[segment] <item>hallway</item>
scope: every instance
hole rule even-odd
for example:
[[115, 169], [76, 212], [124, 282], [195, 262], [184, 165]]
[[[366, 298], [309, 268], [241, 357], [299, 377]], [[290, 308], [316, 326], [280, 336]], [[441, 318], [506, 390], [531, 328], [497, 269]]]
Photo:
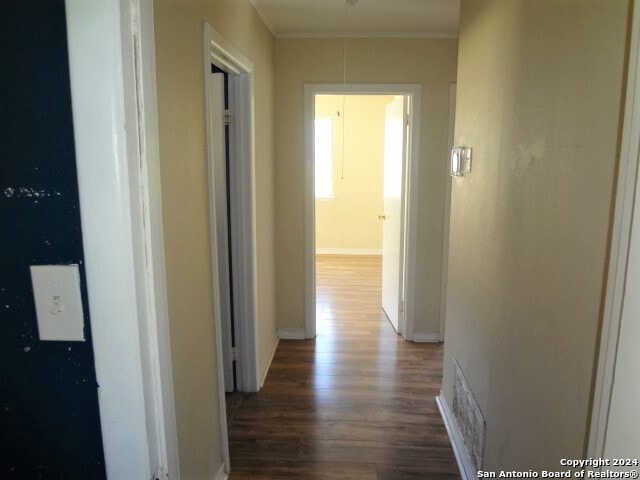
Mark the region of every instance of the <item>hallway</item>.
[[257, 394], [247, 395], [232, 414], [229, 427], [231, 479], [368, 479], [375, 480], [459, 478], [458, 468], [434, 399], [440, 390], [442, 371], [442, 345], [405, 342], [396, 334], [380, 309], [381, 287], [381, 257], [321, 255], [317, 262], [317, 338], [313, 340], [280, 342], [263, 389]]

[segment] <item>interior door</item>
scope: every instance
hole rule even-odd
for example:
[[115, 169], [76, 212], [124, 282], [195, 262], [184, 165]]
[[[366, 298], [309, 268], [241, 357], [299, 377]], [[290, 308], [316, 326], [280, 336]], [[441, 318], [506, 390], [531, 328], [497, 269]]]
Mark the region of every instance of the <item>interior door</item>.
[[384, 185], [383, 242], [382, 275], [382, 308], [395, 330], [399, 331], [402, 249], [402, 185], [404, 160], [406, 153], [406, 104], [404, 96], [396, 96], [386, 108], [384, 154]]
[[234, 364], [231, 287], [229, 258], [230, 258], [228, 206], [227, 163], [227, 130], [225, 124], [225, 73], [212, 73], [211, 86], [212, 90], [212, 120], [211, 124], [213, 145], [212, 172], [212, 183], [209, 187], [210, 191], [211, 228], [215, 230], [215, 252], [211, 253], [216, 256], [215, 262], [219, 284], [219, 298], [213, 298], [219, 303], [220, 309], [222, 337], [225, 391], [231, 392], [235, 391]]

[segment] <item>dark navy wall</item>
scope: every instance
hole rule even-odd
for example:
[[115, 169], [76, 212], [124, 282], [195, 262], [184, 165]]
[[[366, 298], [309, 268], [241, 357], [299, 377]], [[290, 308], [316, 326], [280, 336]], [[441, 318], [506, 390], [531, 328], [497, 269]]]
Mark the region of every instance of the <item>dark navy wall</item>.
[[[93, 352], [89, 325], [73, 135], [64, 0], [1, 0], [0, 5], [0, 452], [0, 479], [105, 479]], [[87, 342], [39, 342], [29, 265], [80, 263]]]

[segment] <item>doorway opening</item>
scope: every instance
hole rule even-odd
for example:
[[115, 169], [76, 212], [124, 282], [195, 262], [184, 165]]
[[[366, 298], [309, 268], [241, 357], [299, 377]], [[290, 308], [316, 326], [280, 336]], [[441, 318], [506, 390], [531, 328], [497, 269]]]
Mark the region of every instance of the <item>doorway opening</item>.
[[[327, 289], [344, 288], [344, 295], [353, 298], [365, 293], [363, 282], [369, 284], [365, 294], [378, 295], [379, 300], [371, 299], [383, 316], [404, 339], [413, 340], [413, 309], [415, 266], [415, 232], [420, 102], [421, 87], [416, 85], [305, 85], [306, 200], [305, 261], [306, 316], [305, 336], [314, 339], [316, 333], [344, 328], [335, 322], [334, 305], [330, 304], [325, 296]], [[363, 276], [353, 284], [340, 285], [335, 276], [341, 268], [346, 276], [356, 268]]]
[[204, 59], [210, 235], [215, 337], [221, 445], [226, 473], [230, 467], [226, 418], [227, 412], [226, 392], [257, 392], [260, 388], [256, 315], [256, 291], [255, 194], [253, 132], [253, 64], [208, 24], [204, 24]]
[[[335, 330], [347, 330], [357, 328], [350, 322], [347, 326], [340, 323], [346, 315], [335, 315], [337, 309], [371, 308], [381, 306], [383, 318], [398, 332], [403, 284], [401, 259], [403, 235], [402, 226], [402, 188], [406, 162], [408, 123], [407, 115], [409, 100], [407, 95], [319, 95], [315, 95], [314, 141], [316, 274], [317, 309], [316, 314], [317, 333], [330, 333]], [[358, 287], [358, 305], [337, 301], [341, 297], [333, 289], [351, 290]], [[378, 328], [377, 322], [360, 328]], [[364, 303], [362, 295], [371, 296]]]

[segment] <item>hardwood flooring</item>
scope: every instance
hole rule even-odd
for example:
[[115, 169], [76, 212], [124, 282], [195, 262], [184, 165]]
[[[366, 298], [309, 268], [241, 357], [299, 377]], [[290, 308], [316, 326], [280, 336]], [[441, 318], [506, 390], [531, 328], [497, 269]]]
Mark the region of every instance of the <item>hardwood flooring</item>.
[[301, 341], [280, 341], [263, 389], [259, 393], [244, 395], [230, 417], [229, 430], [231, 465], [230, 479], [325, 479], [348, 480], [403, 480], [460, 478], [453, 452], [435, 402], [441, 384], [442, 346], [437, 344], [418, 344], [404, 341], [397, 335], [381, 310], [381, 257], [320, 255], [317, 260], [317, 339]]

